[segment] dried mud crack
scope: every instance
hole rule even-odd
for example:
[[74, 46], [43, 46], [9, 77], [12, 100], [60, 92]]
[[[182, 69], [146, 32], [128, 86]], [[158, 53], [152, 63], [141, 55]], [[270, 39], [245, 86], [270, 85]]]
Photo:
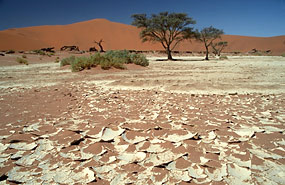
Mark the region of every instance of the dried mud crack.
[[[73, 75], [67, 79], [62, 76], [57, 76], [54, 83], [44, 86], [37, 84], [37, 74], [31, 70], [33, 78], [27, 78], [24, 85], [19, 86], [16, 76], [14, 88], [5, 88], [12, 82], [4, 80], [5, 87], [0, 88], [0, 113], [1, 117], [0, 128], [0, 184], [285, 184], [285, 96], [282, 85], [273, 93], [251, 93], [251, 90], [243, 94], [232, 92], [209, 94], [187, 92], [189, 87], [182, 93], [169, 91], [166, 84], [161, 90], [152, 84], [146, 84], [142, 82], [147, 73], [152, 81], [166, 82], [169, 75], [182, 70], [167, 62], [159, 69], [160, 63], [152, 63], [147, 72], [142, 70], [134, 72], [127, 71], [111, 74], [92, 74], [92, 71]], [[183, 76], [187, 70], [193, 72], [193, 66], [201, 69], [202, 63], [198, 67], [192, 63], [187, 68], [186, 63], [182, 62], [177, 65], [185, 65], [185, 71], [177, 76]], [[176, 84], [180, 87], [185, 86], [177, 81], [170, 81], [171, 85]], [[26, 88], [28, 83], [34, 83], [35, 87]], [[214, 68], [202, 70], [207, 73], [211, 70], [218, 70]], [[132, 80], [138, 84], [131, 87]], [[256, 72], [250, 76], [255, 80]], [[169, 69], [161, 72], [162, 67]], [[213, 62], [207, 65], [219, 65]], [[66, 70], [63, 76], [68, 76]], [[191, 81], [184, 79], [184, 83]], [[50, 83], [54, 80], [47, 79]]]
[[[285, 152], [284, 127], [285, 113], [284, 107], [285, 99], [284, 94], [274, 95], [251, 94], [247, 95], [196, 95], [147, 90], [108, 90], [84, 83], [70, 83], [63, 88], [53, 86], [37, 89], [36, 93], [31, 93], [34, 89], [7, 95], [1, 95], [1, 142], [0, 146], [1, 156], [1, 184], [10, 183], [39, 184], [43, 183], [54, 184], [96, 183], [125, 184], [129, 183], [142, 184], [210, 183], [219, 182], [223, 184], [250, 184], [257, 183], [266, 184], [270, 183], [284, 184]], [[13, 101], [18, 102], [18, 106], [13, 108]], [[37, 105], [32, 100], [38, 98]], [[21, 97], [26, 97], [21, 102]]]

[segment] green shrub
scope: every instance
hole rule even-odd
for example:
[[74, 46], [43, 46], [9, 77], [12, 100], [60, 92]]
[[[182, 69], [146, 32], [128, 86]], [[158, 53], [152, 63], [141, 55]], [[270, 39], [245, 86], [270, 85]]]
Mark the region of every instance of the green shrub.
[[97, 65], [100, 65], [100, 61], [103, 60], [104, 60], [105, 56], [104, 58], [104, 55], [102, 55], [99, 53], [95, 53], [95, 54], [90, 56], [90, 60], [91, 60], [95, 68]]
[[284, 53], [280, 56], [285, 57], [285, 53]]
[[112, 67], [113, 67], [117, 69], [126, 69], [126, 66], [125, 68], [124, 63], [116, 62], [112, 62]]
[[60, 64], [61, 68], [62, 66], [71, 65], [71, 63], [75, 60], [75, 56], [72, 56], [65, 58], [61, 60]]
[[132, 62], [133, 63], [137, 65], [140, 65], [145, 67], [149, 65], [149, 63], [145, 56], [141, 54], [131, 54], [130, 58]]
[[111, 60], [106, 57], [103, 57], [100, 62], [101, 69], [106, 70], [110, 69], [112, 66], [112, 62], [110, 61]]
[[28, 65], [29, 64], [27, 60], [23, 58], [17, 57], [16, 60], [18, 63]]
[[84, 67], [84, 68], [89, 69], [93, 68], [91, 67], [96, 67], [98, 64], [96, 60], [95, 62], [94, 58], [92, 61], [91, 57], [81, 57], [84, 62], [83, 61]]
[[90, 57], [77, 57], [77, 58], [73, 56], [63, 59], [60, 64], [61, 66], [70, 65], [73, 72], [81, 71], [85, 69], [89, 69], [96, 66], [100, 65], [102, 69], [107, 70], [113, 67], [119, 69], [125, 69], [127, 68], [123, 65], [126, 64], [133, 63], [137, 65], [146, 66], [150, 65], [149, 64], [149, 63], [145, 56], [141, 54], [132, 54], [125, 50], [121, 51], [109, 51], [104, 54], [96, 53], [93, 55], [88, 56]]
[[220, 56], [219, 59], [222, 60], [227, 60], [229, 58], [226, 56]]
[[22, 55], [22, 58], [27, 58], [27, 56], [26, 55]]
[[121, 50], [117, 51], [111, 50], [112, 51], [107, 51], [104, 56], [111, 57], [113, 61], [118, 61], [122, 62], [126, 64], [133, 63], [137, 65], [140, 65], [145, 67], [149, 65], [149, 63], [145, 56], [141, 54], [131, 54], [129, 51], [125, 50]]
[[96, 67], [98, 65], [96, 61], [90, 57], [88, 57], [82, 56], [84, 57], [80, 57], [74, 58], [76, 59], [72, 62], [71, 63], [71, 68], [73, 72], [76, 72], [81, 71], [85, 69], [91, 69], [92, 67]]
[[72, 72], [76, 72], [84, 70], [86, 67], [88, 62], [88, 58], [86, 57], [79, 57], [75, 58], [75, 60], [71, 62], [71, 66]]
[[109, 50], [111, 51], [107, 51], [105, 54], [105, 56], [111, 58], [116, 59], [120, 58], [118, 59], [125, 61], [123, 62], [127, 64], [131, 63], [130, 54], [127, 50]]

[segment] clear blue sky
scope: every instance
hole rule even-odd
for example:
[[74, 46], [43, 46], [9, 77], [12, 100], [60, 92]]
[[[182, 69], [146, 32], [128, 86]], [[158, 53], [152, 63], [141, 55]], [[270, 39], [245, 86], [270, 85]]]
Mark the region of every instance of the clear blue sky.
[[85, 0], [0, 0], [0, 30], [30, 26], [47, 25], [60, 25], [73, 23], [98, 18], [104, 18], [116, 22], [131, 24], [132, 20], [130, 16], [136, 13], [144, 13], [148, 14], [157, 13], [164, 11], [175, 12], [182, 12], [195, 19], [197, 23], [194, 27], [199, 29], [204, 27], [213, 26], [220, 29], [223, 29], [226, 34], [254, 36], [270, 36], [285, 35], [285, 0], [175, 0]]

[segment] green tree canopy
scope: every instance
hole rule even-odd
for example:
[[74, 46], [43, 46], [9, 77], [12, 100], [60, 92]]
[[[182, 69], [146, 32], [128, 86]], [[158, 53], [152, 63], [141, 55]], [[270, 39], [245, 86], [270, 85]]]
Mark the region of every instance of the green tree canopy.
[[179, 43], [183, 40], [188, 39], [194, 36], [193, 28], [188, 26], [196, 23], [192, 18], [188, 17], [188, 15], [184, 13], [174, 13], [162, 12], [158, 14], [153, 14], [149, 17], [145, 14], [136, 14], [132, 15], [133, 21], [132, 25], [136, 26], [141, 29], [140, 36], [143, 42], [150, 41], [156, 42], [160, 42], [166, 51], [168, 55], [168, 60], [173, 60], [171, 52], [177, 45]]
[[209, 46], [212, 45], [213, 41], [222, 37], [220, 36], [224, 34], [223, 30], [215, 28], [211, 26], [205, 28], [200, 31], [196, 30], [195, 35], [196, 39], [204, 44], [206, 51], [206, 56], [205, 60], [209, 60], [208, 56], [209, 52]]

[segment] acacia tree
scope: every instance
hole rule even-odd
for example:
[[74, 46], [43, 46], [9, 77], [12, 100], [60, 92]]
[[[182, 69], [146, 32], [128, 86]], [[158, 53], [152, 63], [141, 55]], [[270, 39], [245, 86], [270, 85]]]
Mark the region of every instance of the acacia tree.
[[203, 42], [206, 50], [206, 56], [205, 60], [209, 60], [208, 56], [209, 54], [209, 47], [213, 42], [215, 40], [218, 38], [221, 38], [221, 35], [224, 34], [223, 30], [218, 29], [211, 26], [206, 28], [205, 28], [200, 31], [196, 30], [195, 35], [196, 39], [201, 42]]
[[132, 25], [136, 26], [141, 29], [140, 36], [143, 42], [150, 41], [156, 42], [160, 42], [166, 51], [169, 60], [173, 60], [171, 53], [174, 48], [183, 40], [188, 39], [194, 36], [193, 27], [187, 27], [191, 24], [197, 23], [185, 13], [174, 13], [162, 12], [158, 14], [153, 14], [149, 17], [145, 14], [136, 14], [132, 15], [133, 20]]
[[214, 55], [215, 53], [215, 57], [217, 54], [219, 57], [222, 51], [228, 44], [228, 42], [224, 41], [220, 41], [222, 42], [214, 43], [212, 41], [211, 46], [213, 50]]

